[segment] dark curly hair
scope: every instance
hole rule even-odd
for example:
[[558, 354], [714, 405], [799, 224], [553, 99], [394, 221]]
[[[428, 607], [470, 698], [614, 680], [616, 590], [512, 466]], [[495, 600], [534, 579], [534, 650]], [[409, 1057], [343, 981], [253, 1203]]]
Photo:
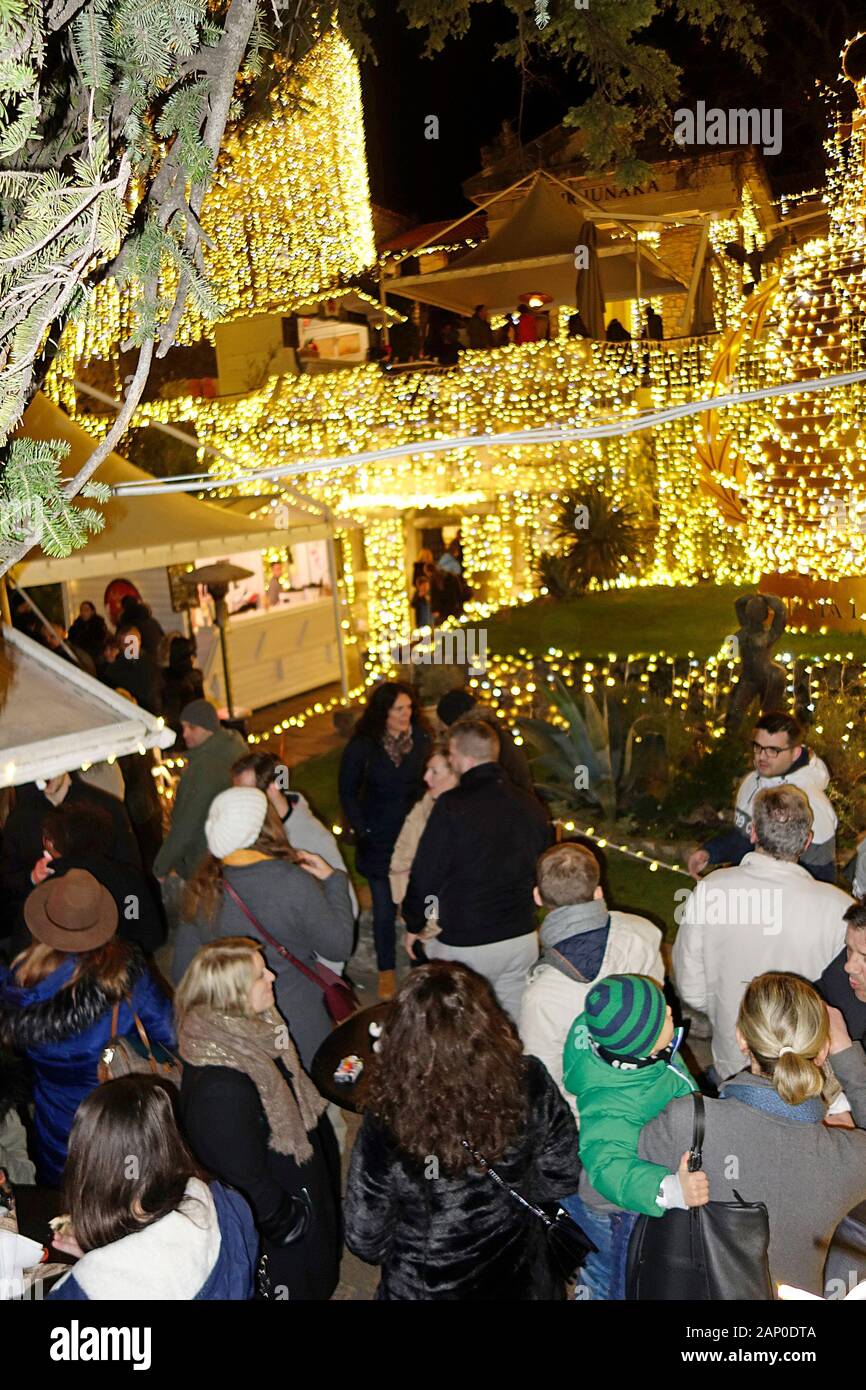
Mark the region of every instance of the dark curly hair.
[[438, 1160], [442, 1174], [456, 1175], [475, 1163], [460, 1141], [464, 1139], [486, 1159], [495, 1162], [517, 1141], [527, 1121], [526, 1063], [516, 1028], [498, 1003], [487, 980], [468, 968], [454, 962], [436, 961], [412, 970], [393, 1002], [382, 1038], [382, 1048], [363, 1103], [388, 1129], [404, 1154], [422, 1163], [433, 1154]]
[[366, 737], [377, 744], [382, 742], [385, 731], [387, 716], [400, 694], [408, 695], [412, 703], [412, 726], [430, 732], [419, 702], [417, 692], [411, 685], [397, 681], [384, 681], [372, 691], [365, 709], [355, 725], [352, 737]]

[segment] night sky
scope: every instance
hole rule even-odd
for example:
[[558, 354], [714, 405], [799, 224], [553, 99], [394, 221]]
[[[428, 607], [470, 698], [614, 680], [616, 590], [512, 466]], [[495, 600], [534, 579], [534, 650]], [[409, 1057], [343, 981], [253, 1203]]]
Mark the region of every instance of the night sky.
[[[378, 64], [365, 63], [362, 70], [372, 200], [422, 221], [461, 215], [468, 208], [460, 184], [480, 169], [480, 146], [493, 142], [505, 118], [516, 125], [520, 103], [520, 79], [513, 60], [492, 58], [497, 43], [510, 38], [512, 18], [504, 8], [494, 3], [475, 7], [471, 30], [465, 38], [452, 41], [435, 59], [423, 59], [423, 38], [392, 13], [369, 26]], [[712, 44], [703, 44], [690, 29], [667, 19], [653, 26], [647, 37], [667, 49], [684, 70], [683, 105], [703, 98], [709, 105], [782, 107], [784, 138], [781, 154], [766, 163], [777, 191], [793, 191], [821, 180], [823, 168], [824, 105], [815, 99], [815, 77], [834, 84], [841, 44], [866, 21], [866, 4], [827, 0], [819, 7], [796, 0], [764, 0], [758, 8], [769, 27], [764, 41], [769, 55], [756, 75]], [[579, 104], [589, 93], [557, 64], [541, 64], [524, 98], [523, 139], [532, 139], [559, 123], [569, 106]], [[439, 140], [424, 138], [425, 118], [431, 114], [439, 118]]]

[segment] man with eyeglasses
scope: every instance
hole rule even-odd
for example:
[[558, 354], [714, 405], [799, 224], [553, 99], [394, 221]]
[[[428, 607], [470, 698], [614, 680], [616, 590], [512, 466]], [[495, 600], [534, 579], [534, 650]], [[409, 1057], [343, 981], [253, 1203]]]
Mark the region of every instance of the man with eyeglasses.
[[733, 828], [715, 837], [692, 853], [687, 868], [696, 881], [705, 869], [725, 864], [737, 866], [752, 847], [750, 840], [754, 799], [759, 791], [785, 784], [799, 787], [808, 798], [812, 813], [812, 840], [798, 861], [814, 878], [831, 883], [836, 882], [835, 837], [837, 818], [826, 792], [830, 775], [825, 763], [805, 745], [802, 728], [794, 717], [781, 711], [762, 714], [754, 726], [752, 747], [754, 768], [741, 782], [736, 799]]

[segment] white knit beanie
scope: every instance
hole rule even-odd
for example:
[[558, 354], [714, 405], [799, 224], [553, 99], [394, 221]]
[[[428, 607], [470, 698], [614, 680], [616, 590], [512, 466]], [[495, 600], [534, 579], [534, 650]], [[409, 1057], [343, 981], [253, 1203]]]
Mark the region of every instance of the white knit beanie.
[[263, 827], [267, 812], [268, 800], [264, 792], [256, 788], [239, 786], [229, 788], [216, 796], [211, 804], [205, 826], [205, 835], [210, 853], [220, 859], [237, 850], [249, 847], [255, 843]]

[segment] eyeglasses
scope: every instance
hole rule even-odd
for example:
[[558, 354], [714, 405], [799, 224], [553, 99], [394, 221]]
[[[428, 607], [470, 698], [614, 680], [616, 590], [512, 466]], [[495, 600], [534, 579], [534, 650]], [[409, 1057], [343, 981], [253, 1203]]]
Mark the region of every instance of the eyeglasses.
[[770, 745], [763, 745], [756, 742], [752, 742], [752, 750], [754, 755], [765, 754], [772, 757], [776, 757], [783, 753], [790, 751], [790, 745], [781, 748]]

